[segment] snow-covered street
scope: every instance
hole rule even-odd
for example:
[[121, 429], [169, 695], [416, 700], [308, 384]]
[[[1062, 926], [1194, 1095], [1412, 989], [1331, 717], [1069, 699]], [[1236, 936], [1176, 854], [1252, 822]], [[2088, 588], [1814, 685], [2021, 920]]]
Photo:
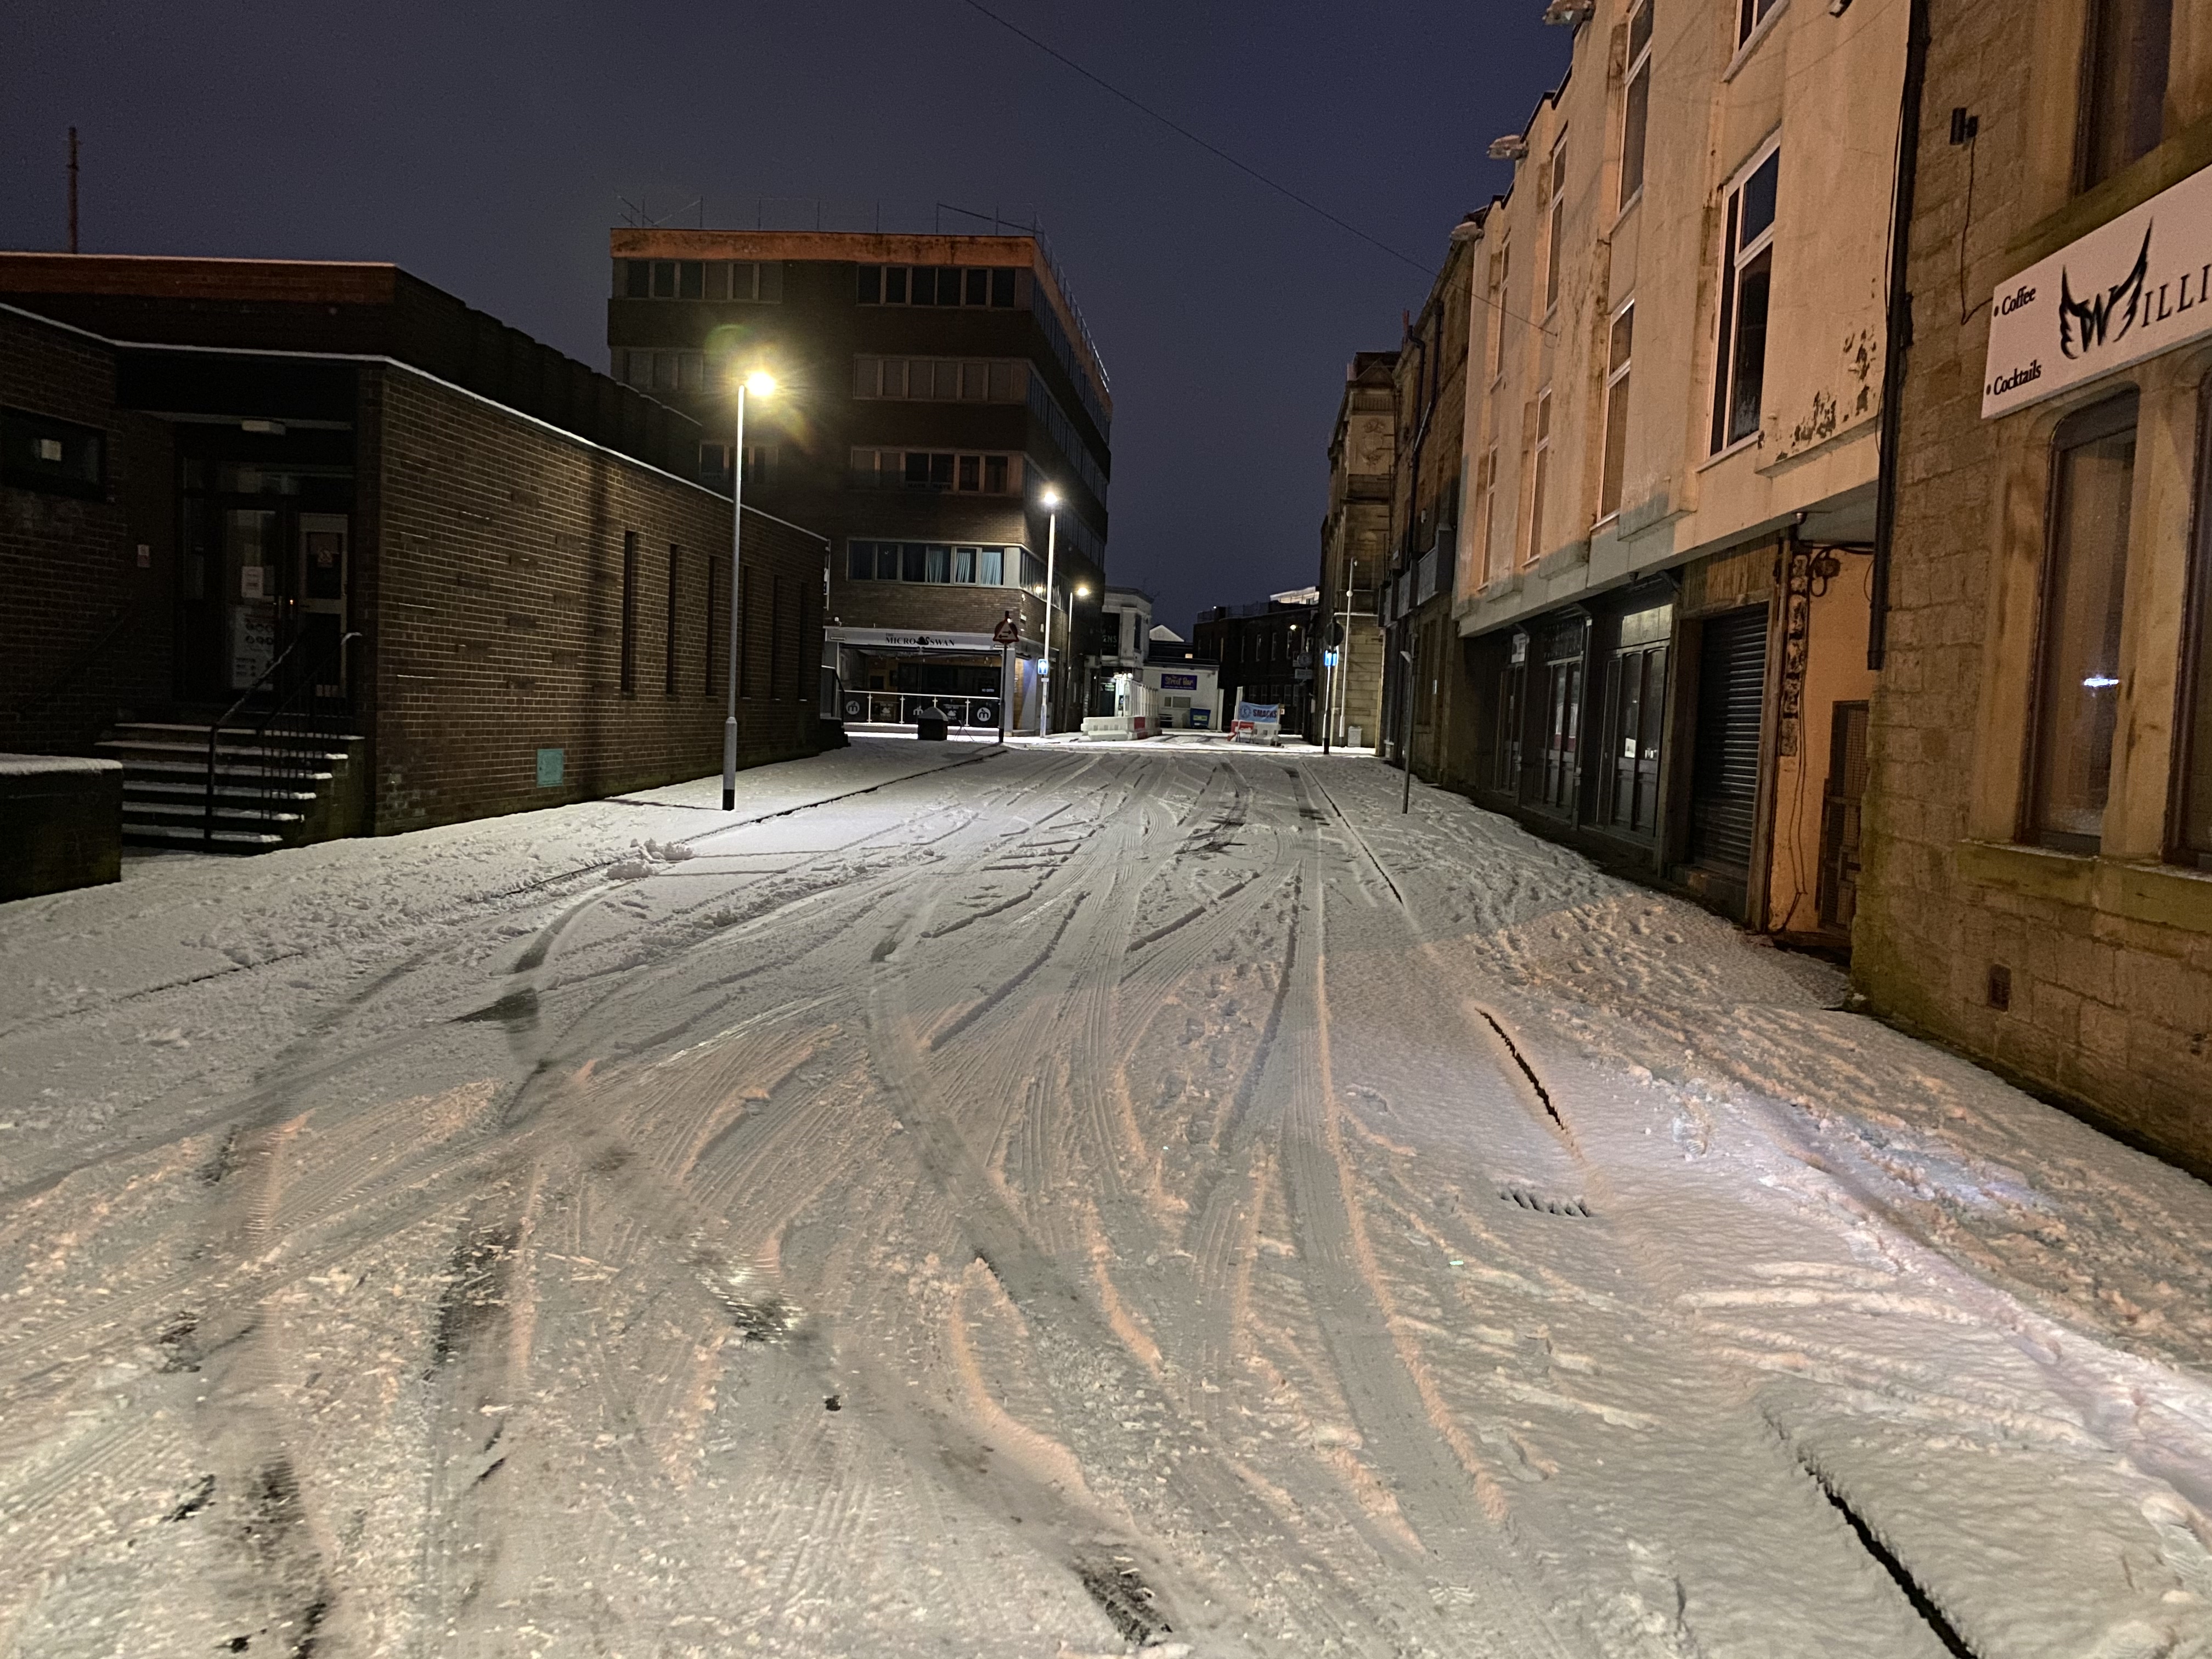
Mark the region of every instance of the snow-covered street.
[[0, 1654], [98, 1656], [1161, 1655], [2187, 1659], [2212, 1655], [2212, 1190], [1841, 1005], [1844, 980], [1433, 791], [1364, 757], [1267, 750], [860, 743], [744, 776], [733, 827], [712, 780], [617, 801], [245, 860], [152, 859], [112, 885], [0, 909]]

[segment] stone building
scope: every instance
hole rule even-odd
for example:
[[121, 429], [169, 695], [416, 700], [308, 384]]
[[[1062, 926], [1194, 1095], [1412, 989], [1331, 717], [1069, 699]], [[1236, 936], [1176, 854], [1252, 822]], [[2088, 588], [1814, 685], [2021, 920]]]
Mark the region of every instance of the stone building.
[[1569, 77], [1492, 151], [1516, 163], [1514, 184], [1475, 232], [1462, 518], [1451, 607], [1463, 654], [1435, 678], [1450, 719], [1431, 763], [1439, 779], [1625, 872], [1686, 890], [1752, 927], [1842, 945], [1850, 940], [1867, 702], [1867, 585], [1874, 532], [1891, 177], [1910, 0], [1856, 0], [1844, 8], [1712, 0], [1601, 0], [1552, 9], [1575, 30]]
[[1485, 214], [1468, 215], [1450, 234], [1444, 259], [1418, 317], [1411, 320], [1393, 368], [1397, 428], [1390, 515], [1391, 551], [1379, 608], [1386, 642], [1382, 754], [1413, 765], [1417, 774], [1433, 782], [1444, 777], [1447, 734], [1466, 727], [1467, 684], [1454, 623], [1457, 538], [1465, 490], [1464, 431], [1468, 404], [1470, 303]]
[[[952, 712], [958, 725], [996, 728], [1002, 691], [1012, 697], [1013, 726], [1035, 731], [1048, 614], [1052, 643], [1052, 730], [1072, 730], [1087, 711], [1086, 662], [1099, 653], [1113, 402], [1104, 368], [1057, 269], [1036, 236], [653, 229], [615, 229], [607, 339], [613, 374], [699, 421], [701, 477], [726, 489], [737, 373], [765, 368], [780, 384], [774, 396], [748, 402], [744, 499], [833, 538], [825, 665], [838, 711], [851, 724], [904, 723], [924, 704]], [[1002, 653], [991, 635], [1009, 612], [1021, 629], [1015, 685], [1002, 688]]]
[[1318, 579], [1325, 635], [1340, 639], [1338, 667], [1319, 679], [1334, 744], [1370, 747], [1380, 744], [1383, 645], [1376, 612], [1376, 592], [1389, 560], [1395, 419], [1395, 352], [1356, 353], [1348, 368], [1329, 447], [1329, 498], [1322, 528], [1322, 556]]
[[[131, 838], [252, 850], [348, 833], [386, 833], [603, 795], [712, 773], [720, 763], [729, 652], [731, 501], [690, 477], [700, 440], [689, 418], [545, 347], [388, 264], [0, 253], [0, 749], [112, 756], [125, 763], [124, 826]], [[740, 759], [752, 764], [815, 751], [825, 544], [809, 531], [750, 512], [739, 605]]]
[[1893, 541], [1878, 609], [1887, 653], [1872, 714], [1872, 765], [1854, 976], [1877, 1008], [1954, 1043], [2195, 1168], [2212, 1175], [2212, 9], [2160, 0], [2027, 0], [2003, 8], [1928, 0], [1928, 49], [1905, 276], [1913, 298], [1913, 337], [1903, 366]]

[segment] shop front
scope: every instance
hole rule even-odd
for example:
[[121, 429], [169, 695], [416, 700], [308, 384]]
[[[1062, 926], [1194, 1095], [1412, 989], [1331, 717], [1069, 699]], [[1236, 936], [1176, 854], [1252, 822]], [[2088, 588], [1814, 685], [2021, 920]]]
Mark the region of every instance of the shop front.
[[910, 730], [922, 710], [932, 708], [943, 713], [951, 729], [978, 733], [1000, 730], [1002, 714], [1010, 731], [1034, 732], [1038, 729], [1040, 642], [1025, 638], [1014, 647], [1011, 708], [1007, 706], [1006, 653], [988, 633], [926, 633], [832, 625], [824, 629], [825, 660], [835, 677], [834, 708], [848, 730]]

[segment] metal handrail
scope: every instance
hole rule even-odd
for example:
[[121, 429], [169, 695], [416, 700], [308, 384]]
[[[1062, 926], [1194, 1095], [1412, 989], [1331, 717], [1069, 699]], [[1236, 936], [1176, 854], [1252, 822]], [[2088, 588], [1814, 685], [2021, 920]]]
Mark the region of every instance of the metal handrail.
[[[210, 727], [207, 761], [207, 774], [203, 824], [203, 848], [212, 849], [216, 828], [217, 787], [216, 758], [221, 735], [230, 721], [249, 701], [264, 690], [296, 652], [315, 636], [304, 631], [297, 635], [258, 677]], [[282, 700], [276, 707], [267, 713], [249, 734], [265, 749], [266, 735], [271, 722], [286, 711]], [[345, 632], [337, 641], [337, 657], [342, 674], [346, 646], [361, 636], [357, 630]]]

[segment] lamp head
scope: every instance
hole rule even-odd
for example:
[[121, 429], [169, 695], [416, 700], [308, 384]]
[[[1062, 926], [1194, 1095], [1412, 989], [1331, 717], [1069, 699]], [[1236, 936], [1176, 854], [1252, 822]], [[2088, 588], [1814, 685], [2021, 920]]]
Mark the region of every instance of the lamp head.
[[756, 370], [747, 376], [744, 383], [745, 391], [753, 397], [768, 397], [776, 391], [776, 382], [769, 374], [763, 370]]
[[1090, 590], [1086, 585], [1077, 585], [1073, 590], [1074, 596], [1079, 599], [1089, 597]]
[[1042, 506], [1048, 511], [1056, 511], [1061, 504], [1061, 497], [1056, 489], [1048, 486], [1042, 493], [1039, 499]]

